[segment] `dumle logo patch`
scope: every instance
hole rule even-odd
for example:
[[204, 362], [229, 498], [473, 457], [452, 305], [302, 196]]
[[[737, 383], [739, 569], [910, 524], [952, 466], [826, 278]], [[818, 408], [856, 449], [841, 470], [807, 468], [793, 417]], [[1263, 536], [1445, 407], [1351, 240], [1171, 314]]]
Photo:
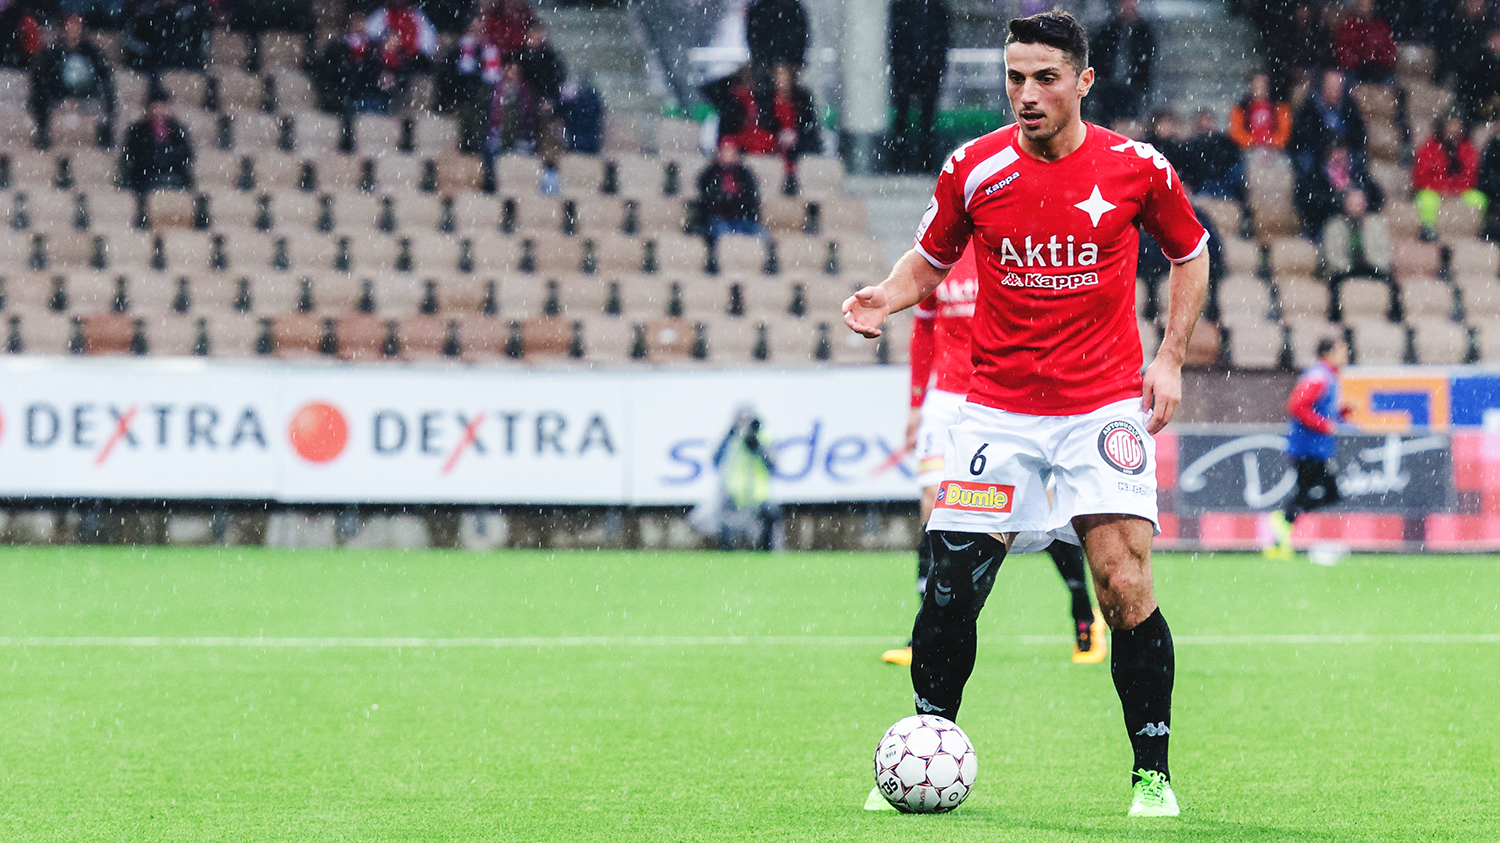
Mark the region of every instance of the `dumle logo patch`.
[[965, 511], [1007, 513], [1011, 511], [1014, 498], [1014, 486], [957, 481], [945, 481], [939, 490], [935, 506], [939, 508]]

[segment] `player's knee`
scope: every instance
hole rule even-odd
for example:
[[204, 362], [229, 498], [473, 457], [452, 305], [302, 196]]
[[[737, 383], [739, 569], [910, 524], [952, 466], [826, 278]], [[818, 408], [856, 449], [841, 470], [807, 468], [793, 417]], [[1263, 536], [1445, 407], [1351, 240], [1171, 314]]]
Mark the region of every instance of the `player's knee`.
[[932, 542], [932, 567], [928, 577], [925, 602], [942, 612], [958, 611], [969, 612], [975, 610], [976, 596], [985, 594], [1005, 554], [1005, 545], [987, 534], [946, 531], [929, 531]]

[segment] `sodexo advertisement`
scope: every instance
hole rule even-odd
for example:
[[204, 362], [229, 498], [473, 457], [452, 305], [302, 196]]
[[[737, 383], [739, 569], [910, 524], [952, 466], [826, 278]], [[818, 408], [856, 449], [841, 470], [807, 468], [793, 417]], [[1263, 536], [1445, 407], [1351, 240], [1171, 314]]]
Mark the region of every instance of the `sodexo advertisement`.
[[912, 459], [903, 453], [908, 386], [905, 367], [862, 367], [763, 372], [696, 370], [605, 372], [512, 369], [304, 366], [193, 360], [92, 360], [25, 358], [0, 361], [0, 497], [212, 498], [302, 502], [614, 504], [693, 504], [708, 497], [717, 484], [714, 456], [742, 407], [758, 415], [773, 463], [773, 495], [782, 503], [912, 499], [917, 496]]

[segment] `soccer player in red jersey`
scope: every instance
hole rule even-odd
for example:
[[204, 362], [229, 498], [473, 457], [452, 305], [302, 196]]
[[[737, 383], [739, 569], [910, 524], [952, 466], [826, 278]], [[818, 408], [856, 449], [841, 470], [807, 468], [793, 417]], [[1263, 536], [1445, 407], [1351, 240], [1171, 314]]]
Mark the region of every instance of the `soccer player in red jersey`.
[[[958, 424], [950, 429], [943, 481], [928, 528], [933, 536], [934, 566], [913, 630], [912, 673], [917, 711], [955, 718], [976, 654], [976, 622], [1005, 554], [1039, 549], [1057, 537], [1084, 545], [1100, 605], [1113, 634], [1111, 668], [1134, 755], [1131, 816], [1174, 816], [1179, 813], [1167, 765], [1174, 655], [1169, 628], [1156, 602], [1151, 577], [1151, 540], [1158, 528], [1153, 435], [1169, 423], [1181, 399], [1181, 365], [1208, 285], [1207, 230], [1197, 221], [1178, 177], [1158, 150], [1082, 120], [1079, 105], [1094, 81], [1085, 33], [1069, 14], [1054, 11], [1011, 21], [1005, 48], [1007, 96], [1018, 121], [955, 150], [943, 169], [914, 244], [880, 285], [859, 290], [842, 305], [846, 324], [866, 337], [878, 336], [886, 315], [917, 304], [935, 289], [972, 239], [980, 278], [971, 342], [976, 371]], [[1138, 225], [1154, 236], [1170, 261], [1168, 322], [1158, 353], [1145, 372], [1133, 308]]]
[[[942, 481], [948, 428], [958, 421], [973, 372], [970, 333], [978, 287], [977, 269], [972, 242], [935, 291], [915, 307], [910, 352], [911, 382], [911, 409], [907, 426], [907, 448], [918, 456], [918, 484], [922, 490], [921, 521], [925, 525], [929, 519]], [[1087, 572], [1081, 547], [1056, 540], [1046, 548], [1070, 592], [1074, 632], [1074, 663], [1100, 664], [1107, 655], [1102, 616], [1092, 606], [1086, 583]], [[918, 547], [917, 593], [923, 595], [932, 560], [931, 537], [924, 531]], [[910, 666], [910, 645], [883, 652], [883, 661]]]

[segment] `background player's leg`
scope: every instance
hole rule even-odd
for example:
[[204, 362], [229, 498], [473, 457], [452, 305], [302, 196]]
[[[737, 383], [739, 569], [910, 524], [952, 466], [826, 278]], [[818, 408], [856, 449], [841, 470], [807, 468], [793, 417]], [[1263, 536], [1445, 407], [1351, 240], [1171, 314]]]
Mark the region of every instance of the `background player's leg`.
[[[924, 487], [921, 505], [921, 521], [923, 528], [917, 548], [917, 565], [916, 590], [920, 601], [925, 592], [926, 585], [932, 566], [932, 552], [931, 537], [925, 528], [935, 503], [938, 485]], [[912, 650], [910, 639], [906, 646], [887, 650], [882, 653], [882, 661], [908, 667], [912, 661]]]
[[1097, 617], [1088, 592], [1086, 567], [1082, 548], [1064, 541], [1055, 541], [1046, 549], [1070, 593], [1071, 610], [1075, 648], [1071, 659], [1077, 663], [1101, 663], [1108, 652], [1103, 638], [1104, 626], [1101, 617]]
[[1170, 630], [1155, 601], [1151, 577], [1150, 548], [1152, 525], [1144, 519], [1117, 515], [1092, 515], [1075, 518], [1075, 527], [1084, 540], [1100, 607], [1114, 634], [1111, 669], [1135, 758], [1133, 771], [1153, 770], [1169, 777], [1168, 754], [1175, 658]]
[[1006, 544], [988, 534], [932, 531], [933, 567], [912, 634], [913, 658], [911, 669], [917, 712], [955, 719], [961, 700], [963, 688], [973, 669], [977, 645], [977, 620], [1006, 553]]

